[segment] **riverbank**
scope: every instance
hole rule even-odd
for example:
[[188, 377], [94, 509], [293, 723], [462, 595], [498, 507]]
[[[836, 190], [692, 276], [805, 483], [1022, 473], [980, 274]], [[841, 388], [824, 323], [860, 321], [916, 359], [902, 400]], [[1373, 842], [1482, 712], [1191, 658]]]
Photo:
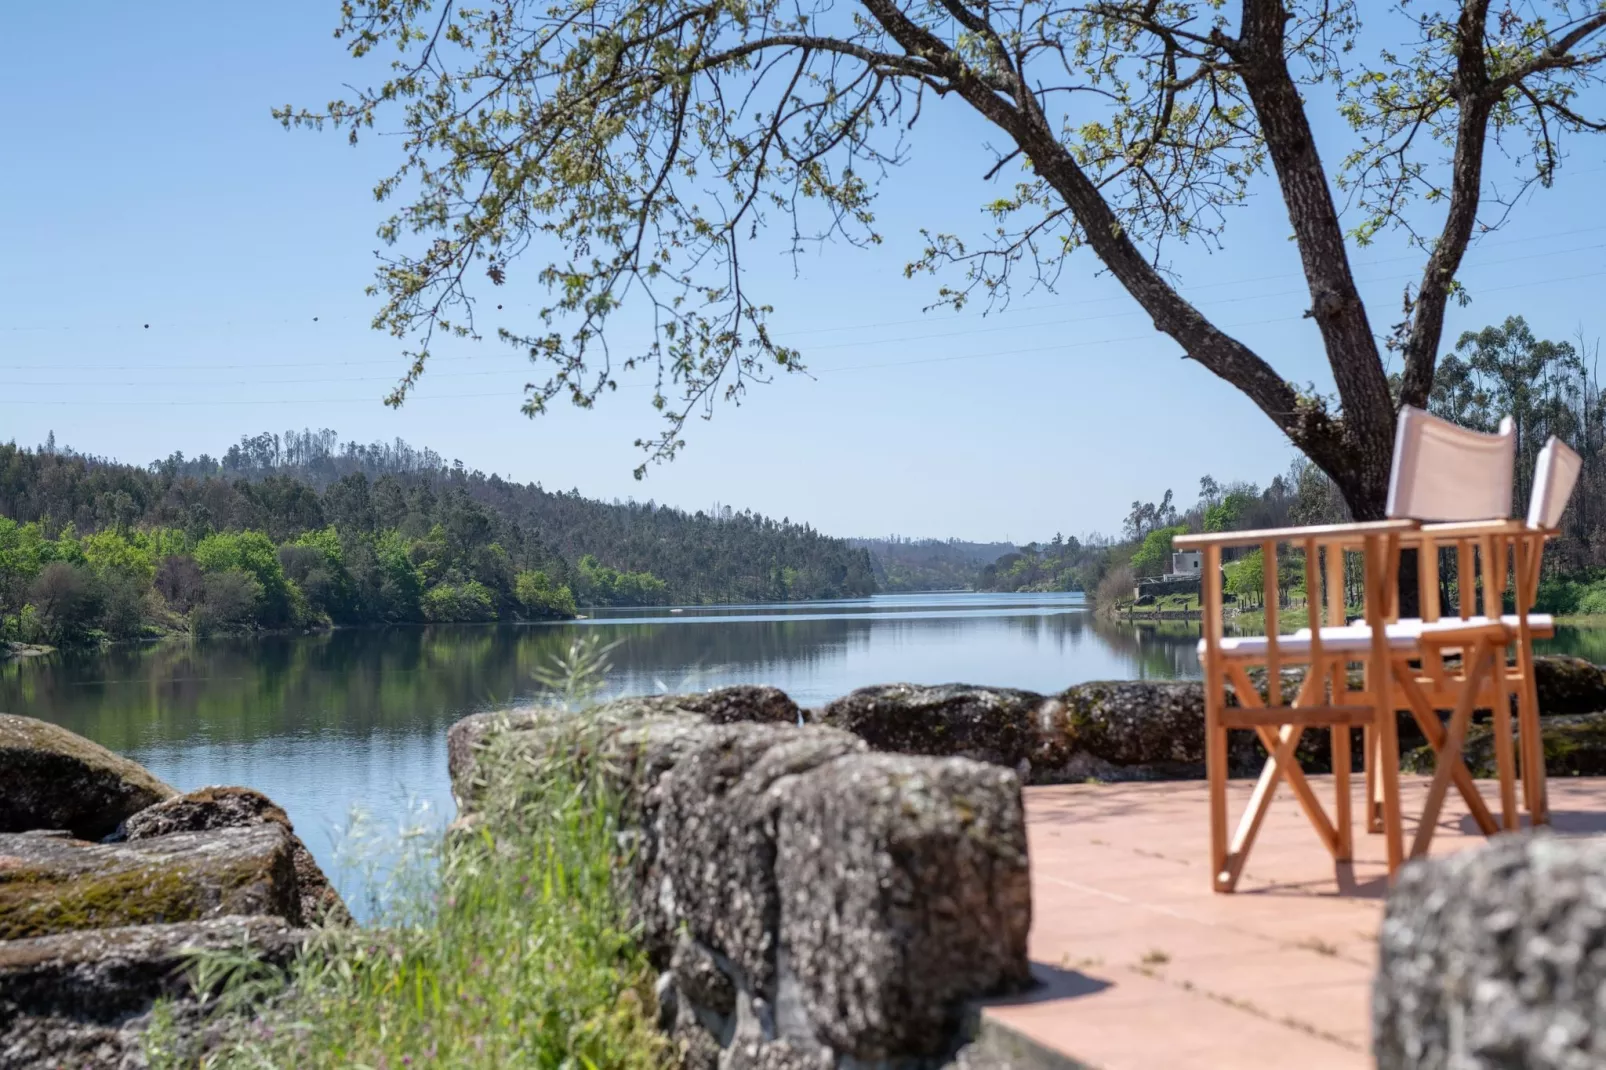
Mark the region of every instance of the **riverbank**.
[[18, 659], [42, 656], [53, 652], [55, 648], [48, 645], [0, 641], [0, 661], [11, 659]]

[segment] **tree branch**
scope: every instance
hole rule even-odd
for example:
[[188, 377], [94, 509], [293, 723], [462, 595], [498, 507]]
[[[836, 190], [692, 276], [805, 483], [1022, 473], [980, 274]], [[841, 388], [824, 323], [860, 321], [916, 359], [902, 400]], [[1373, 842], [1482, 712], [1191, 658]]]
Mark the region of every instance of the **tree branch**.
[[1289, 15], [1280, 0], [1244, 0], [1239, 39], [1228, 45], [1253, 106], [1275, 169], [1298, 247], [1312, 302], [1309, 313], [1322, 335], [1342, 407], [1344, 425], [1352, 446], [1391, 440], [1394, 415], [1386, 379], [1368, 318], [1350, 268], [1344, 235], [1299, 91], [1289, 70], [1284, 38]]
[[1458, 61], [1451, 94], [1460, 102], [1449, 203], [1444, 226], [1425, 267], [1411, 315], [1410, 330], [1403, 348], [1404, 367], [1400, 402], [1425, 408], [1432, 384], [1448, 298], [1475, 224], [1481, 191], [1483, 157], [1490, 114], [1498, 97], [1490, 95], [1484, 37], [1488, 0], [1469, 0], [1464, 7], [1458, 25]]

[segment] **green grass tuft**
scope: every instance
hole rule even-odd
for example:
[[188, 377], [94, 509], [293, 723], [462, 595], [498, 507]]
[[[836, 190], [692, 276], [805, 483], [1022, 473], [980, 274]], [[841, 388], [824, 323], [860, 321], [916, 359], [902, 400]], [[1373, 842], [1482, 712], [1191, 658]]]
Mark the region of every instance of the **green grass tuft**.
[[[586, 763], [564, 760], [510, 770], [487, 794], [487, 820], [474, 833], [436, 841], [428, 856], [408, 867], [414, 878], [377, 928], [321, 930], [293, 968], [282, 995], [250, 1024], [237, 1021], [226, 1044], [207, 1059], [210, 1067], [384, 1068], [446, 1066], [467, 1068], [540, 1067], [568, 1070], [641, 1070], [673, 1064], [671, 1048], [655, 1027], [654, 975], [629, 926], [621, 878], [619, 801], [600, 776], [588, 775]], [[580, 735], [555, 741], [554, 754], [590, 751]], [[564, 734], [591, 732], [582, 714], [565, 720]], [[240, 973], [225, 988], [251, 983]], [[571, 674], [565, 697], [577, 694]], [[576, 651], [581, 661], [596, 651]]]

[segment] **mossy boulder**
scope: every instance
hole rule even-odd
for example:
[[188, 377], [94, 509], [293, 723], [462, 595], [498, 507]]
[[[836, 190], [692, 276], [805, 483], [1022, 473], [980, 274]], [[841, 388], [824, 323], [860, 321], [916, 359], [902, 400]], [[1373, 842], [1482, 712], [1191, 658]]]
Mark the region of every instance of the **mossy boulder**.
[[179, 793], [137, 764], [57, 725], [23, 716], [0, 714], [0, 833], [14, 833], [40, 829], [67, 830], [80, 839], [98, 840], [113, 832], [128, 816]]
[[[308, 935], [276, 917], [227, 916], [204, 921], [99, 929], [0, 942], [0, 1066], [17, 1068], [102, 1067], [144, 1066], [142, 1036], [157, 1000], [167, 1000], [176, 1024], [198, 1019], [212, 993], [196, 990], [192, 958], [197, 952], [245, 952], [266, 965], [283, 968], [291, 961]], [[180, 1034], [187, 1047], [199, 1049], [206, 1039], [204, 1032], [186, 1030]]]
[[[1606, 776], [1606, 712], [1548, 717], [1541, 722], [1541, 738], [1544, 750], [1547, 776]], [[1492, 778], [1497, 775], [1494, 754], [1494, 734], [1488, 725], [1475, 725], [1469, 731], [1463, 750], [1464, 760], [1474, 777]], [[1435, 766], [1432, 748], [1423, 746], [1402, 757], [1402, 767], [1408, 771], [1430, 773]]]
[[1606, 710], [1606, 670], [1582, 658], [1563, 655], [1543, 655], [1534, 658], [1534, 682], [1541, 714], [1546, 716], [1585, 713]]
[[1052, 699], [1030, 691], [959, 684], [917, 685], [904, 683], [871, 686], [859, 689], [826, 705], [812, 720], [856, 734], [875, 751], [939, 757], [963, 757], [1016, 769], [1036, 764], [1041, 743], [1061, 714]]
[[203, 832], [182, 832], [125, 844], [94, 844], [62, 836], [37, 833], [0, 834], [0, 940], [13, 940], [78, 930], [201, 920], [226, 915], [271, 915], [300, 926], [302, 917], [293, 858], [292, 834], [280, 825], [268, 824]]
[[291, 833], [291, 847], [303, 923], [310, 924], [350, 924], [353, 918], [305, 844], [294, 833], [294, 828], [286, 813], [264, 794], [244, 787], [208, 787], [167, 800], [130, 817], [119, 830], [119, 836], [126, 841], [137, 842], [184, 832], [200, 832], [265, 824], [276, 825]]

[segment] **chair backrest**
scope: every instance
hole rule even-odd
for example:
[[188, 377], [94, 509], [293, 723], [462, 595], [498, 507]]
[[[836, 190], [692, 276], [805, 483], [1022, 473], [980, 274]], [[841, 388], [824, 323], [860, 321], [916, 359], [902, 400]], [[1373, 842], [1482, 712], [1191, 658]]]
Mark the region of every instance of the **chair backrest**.
[[1495, 435], [1465, 429], [1412, 406], [1402, 406], [1399, 416], [1386, 513], [1387, 518], [1445, 522], [1502, 519], [1510, 517], [1516, 442], [1514, 424], [1507, 416]]
[[1538, 529], [1553, 529], [1559, 524], [1581, 470], [1582, 457], [1559, 438], [1552, 436], [1540, 452], [1537, 463], [1527, 519], [1528, 527]]

